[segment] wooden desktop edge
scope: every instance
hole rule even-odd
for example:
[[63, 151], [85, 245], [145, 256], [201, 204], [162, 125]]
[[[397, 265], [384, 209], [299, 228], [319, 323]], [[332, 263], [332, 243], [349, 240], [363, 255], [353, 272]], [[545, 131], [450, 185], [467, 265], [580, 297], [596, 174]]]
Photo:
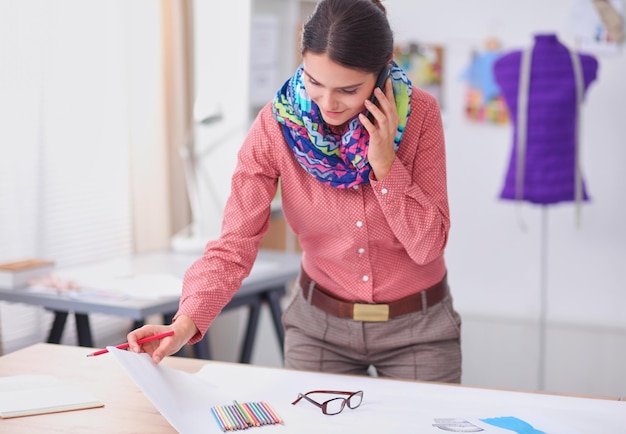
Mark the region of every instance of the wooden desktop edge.
[[[594, 399], [614, 401], [626, 401], [626, 396], [611, 396], [567, 393], [509, 388], [489, 387], [474, 385], [456, 384], [441, 382], [434, 382], [417, 380], [380, 377], [381, 380], [393, 380], [414, 383], [435, 384], [445, 386], [490, 390], [547, 395], [578, 398]], [[213, 360], [208, 360], [183, 357], [167, 356], [162, 363], [171, 368], [180, 370], [191, 373], [196, 373], [204, 364], [240, 364], [236, 362], [232, 362]], [[86, 355], [101, 348], [79, 347], [68, 345], [64, 345], [44, 343], [38, 343], [22, 349], [23, 350], [41, 348], [63, 347], [73, 349]], [[273, 370], [279, 369], [297, 371], [289, 368], [260, 365], [254, 365], [254, 367]], [[360, 377], [356, 374], [346, 374], [324, 373], [330, 375]], [[12, 354], [12, 352], [1, 356], [3, 358]], [[22, 350], [16, 350], [17, 353]], [[368, 377], [376, 379], [377, 377]]]

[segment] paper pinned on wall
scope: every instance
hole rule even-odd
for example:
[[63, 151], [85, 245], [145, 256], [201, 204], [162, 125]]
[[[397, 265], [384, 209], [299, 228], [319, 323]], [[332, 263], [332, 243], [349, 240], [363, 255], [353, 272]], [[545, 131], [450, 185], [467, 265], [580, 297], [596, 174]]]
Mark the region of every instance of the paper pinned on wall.
[[279, 21], [277, 17], [270, 15], [253, 15], [251, 22], [251, 49], [250, 100], [252, 104], [259, 105], [264, 105], [273, 98], [279, 86], [278, 78], [279, 48]]
[[[616, 41], [613, 37], [609, 28], [600, 15], [593, 2], [588, 0], [577, 0], [572, 7], [569, 23], [570, 30], [573, 34], [576, 41], [577, 48], [583, 51], [601, 54], [615, 54], [620, 52], [623, 41]], [[623, 38], [623, 31], [624, 13], [622, 0], [607, 0], [607, 5], [611, 10], [620, 32]]]

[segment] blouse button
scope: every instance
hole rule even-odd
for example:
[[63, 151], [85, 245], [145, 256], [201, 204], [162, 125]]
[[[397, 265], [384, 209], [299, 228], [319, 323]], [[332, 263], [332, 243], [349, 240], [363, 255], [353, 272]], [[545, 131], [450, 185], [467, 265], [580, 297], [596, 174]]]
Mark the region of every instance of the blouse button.
[[354, 185], [353, 188], [353, 189], [358, 190], [359, 186], [358, 185]]
[[361, 227], [363, 226], [363, 222], [361, 221], [357, 221], [356, 224], [357, 227]]
[[382, 188], [381, 191], [382, 194], [384, 195], [388, 193], [388, 189], [386, 188]]
[[362, 278], [363, 281], [366, 282], [370, 279], [369, 278], [367, 275], [364, 275]]
[[359, 248], [358, 251], [358, 252], [361, 256], [365, 251], [365, 249], [363, 248]]

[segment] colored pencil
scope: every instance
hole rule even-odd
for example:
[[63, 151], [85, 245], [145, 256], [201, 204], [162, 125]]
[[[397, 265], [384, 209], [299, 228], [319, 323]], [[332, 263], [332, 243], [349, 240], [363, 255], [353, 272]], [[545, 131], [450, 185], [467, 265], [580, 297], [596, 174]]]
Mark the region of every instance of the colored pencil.
[[234, 428], [237, 429], [242, 429], [241, 423], [239, 419], [233, 410], [230, 406], [225, 406], [223, 407], [227, 413], [231, 418], [232, 421], [233, 419]]
[[263, 424], [267, 424], [271, 422], [271, 421], [264, 413], [260, 408], [257, 403], [253, 402], [250, 403], [257, 412], [259, 414], [260, 418], [263, 422]]
[[254, 417], [256, 422], [260, 425], [264, 425], [264, 422], [260, 417], [257, 411], [252, 407], [251, 403], [244, 403], [244, 405], [251, 413]]
[[263, 401], [261, 403], [270, 413], [277, 422], [277, 423], [282, 424], [284, 425], [284, 421], [279, 417], [277, 413], [269, 403]]
[[245, 420], [238, 411], [236, 407], [231, 405], [226, 407], [231, 413], [236, 420], [237, 421], [237, 425], [240, 429], [247, 428], [248, 426]]
[[210, 410], [219, 427], [223, 432], [230, 431], [244, 430], [253, 427], [258, 427], [264, 425], [280, 424], [284, 425], [284, 421], [279, 416], [269, 403], [263, 401], [259, 402], [254, 402], [240, 403], [234, 400], [232, 405], [214, 406]]
[[[174, 334], [174, 330], [167, 332], [146, 337], [138, 340], [137, 343], [140, 344], [155, 340], [159, 340], [165, 337], [171, 336]], [[87, 355], [87, 357], [97, 356], [102, 354], [109, 353], [108, 349], [102, 349]], [[130, 346], [128, 343], [124, 343], [116, 346], [117, 349], [126, 349]]]
[[253, 420], [250, 416], [240, 404], [235, 400], [233, 402], [237, 410], [245, 420], [247, 425], [250, 426], [254, 426], [255, 424]]
[[211, 408], [211, 412], [221, 430], [224, 432], [228, 431], [227, 430], [226, 426], [224, 425], [217, 414], [216, 410], [213, 408]]
[[232, 430], [234, 429], [234, 425], [230, 422], [230, 418], [229, 418], [224, 410], [221, 406], [220, 406], [216, 407], [216, 408], [220, 415], [221, 413], [222, 418], [225, 422], [228, 429], [228, 430]]
[[264, 417], [268, 423], [272, 424], [275, 423], [273, 419], [269, 414], [263, 407], [260, 403], [261, 402], [256, 402], [254, 403], [260, 412]]

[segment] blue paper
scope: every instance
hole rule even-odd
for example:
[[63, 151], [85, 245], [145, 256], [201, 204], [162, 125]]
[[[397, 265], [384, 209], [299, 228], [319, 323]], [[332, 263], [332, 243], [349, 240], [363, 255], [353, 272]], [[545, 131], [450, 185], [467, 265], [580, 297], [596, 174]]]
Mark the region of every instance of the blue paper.
[[501, 417], [482, 419], [480, 420], [482, 421], [500, 428], [507, 429], [519, 434], [547, 434], [544, 432], [536, 429], [528, 423], [518, 418], [509, 416], [510, 417]]

